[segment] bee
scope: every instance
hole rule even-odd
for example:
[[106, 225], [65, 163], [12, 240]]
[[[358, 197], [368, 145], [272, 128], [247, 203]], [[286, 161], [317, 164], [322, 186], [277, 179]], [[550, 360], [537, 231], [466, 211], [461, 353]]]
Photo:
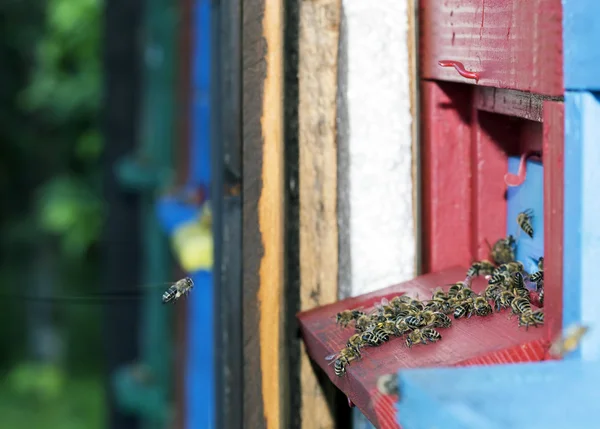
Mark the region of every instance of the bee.
[[512, 274], [516, 272], [520, 272], [524, 271], [524, 265], [520, 262], [516, 261], [512, 261], [504, 264], [502, 264], [495, 270], [493, 274], [495, 274], [505, 272]]
[[406, 347], [410, 348], [414, 345], [425, 342], [423, 335], [420, 329], [415, 329], [408, 335], [405, 341]]
[[348, 340], [346, 347], [350, 349], [354, 350], [357, 355], [360, 356], [360, 349], [367, 345], [365, 341], [362, 339], [362, 335], [357, 333], [357, 334], [352, 335]]
[[484, 317], [489, 315], [493, 313], [493, 309], [486, 299], [483, 297], [479, 296], [474, 299], [473, 304], [474, 309], [476, 314], [479, 316]]
[[524, 279], [523, 275], [519, 272], [516, 272], [512, 275], [511, 280], [511, 287], [514, 289], [519, 289], [526, 290]]
[[377, 328], [381, 330], [383, 332], [388, 335], [397, 335], [396, 327], [395, 326], [395, 322], [391, 320], [387, 320], [385, 321], [377, 324]]
[[451, 319], [445, 314], [441, 312], [436, 312], [426, 311], [422, 313], [423, 319], [423, 326], [430, 326], [434, 328], [447, 328], [451, 327], [452, 323]]
[[544, 269], [544, 256], [540, 257], [539, 256], [537, 264], [538, 270], [543, 271]]
[[187, 295], [194, 286], [193, 280], [189, 277], [186, 277], [180, 280], [179, 280], [170, 286], [167, 291], [164, 292], [162, 296], [162, 303], [165, 304], [171, 302], [175, 303], [180, 297]]
[[544, 321], [544, 314], [542, 310], [537, 311], [533, 312], [530, 311], [520, 314], [519, 319], [519, 326], [525, 326], [526, 331], [531, 324], [536, 327], [539, 325], [543, 325]]
[[543, 286], [539, 288], [539, 293], [538, 295], [540, 306], [543, 306], [544, 302], [544, 288]]
[[374, 326], [373, 328], [367, 331], [362, 334], [362, 338], [368, 345], [373, 346], [379, 346], [385, 342], [389, 341], [389, 335], [383, 329], [378, 326]]
[[412, 330], [412, 329], [406, 322], [404, 318], [398, 318], [395, 322], [395, 328], [397, 335], [402, 335]]
[[424, 309], [426, 311], [430, 311], [437, 312], [442, 310], [442, 308], [443, 304], [439, 302], [435, 301], [429, 301], [425, 304]]
[[402, 296], [397, 296], [393, 298], [390, 302], [391, 305], [396, 308], [400, 308], [403, 304], [409, 304], [412, 300], [413, 299], [406, 295], [400, 295]]
[[493, 300], [495, 301], [497, 296], [502, 292], [502, 288], [495, 284], [489, 284], [484, 291], [483, 296], [488, 300]]
[[342, 376], [346, 373], [346, 369], [349, 364], [354, 360], [359, 358], [360, 356], [355, 350], [348, 348], [344, 348], [340, 353], [327, 356], [325, 360], [329, 361], [335, 359], [334, 364], [334, 372], [336, 376]]
[[472, 277], [482, 275], [487, 275], [492, 273], [496, 266], [491, 262], [487, 260], [483, 260], [481, 261], [477, 261], [473, 263], [467, 272], [467, 277]]
[[468, 298], [462, 302], [455, 308], [454, 313], [454, 317], [455, 319], [459, 319], [465, 317], [470, 318], [474, 310], [473, 305], [474, 300], [472, 298]]
[[343, 327], [343, 328], [347, 327], [350, 322], [351, 322], [366, 314], [364, 312], [354, 309], [356, 310], [345, 310], [336, 314], [336, 323]]
[[363, 332], [368, 330], [369, 328], [373, 323], [373, 322], [369, 316], [363, 314], [356, 320], [355, 327], [358, 332]]
[[579, 345], [583, 336], [587, 333], [589, 329], [587, 326], [576, 325], [572, 325], [564, 331], [561, 335], [554, 339], [549, 350], [550, 354], [556, 357], [561, 357], [575, 350]]
[[527, 298], [521, 297], [517, 297], [511, 302], [512, 314], [517, 315], [523, 314], [524, 313], [531, 312], [531, 306], [530, 302]]
[[502, 238], [496, 241], [493, 246], [487, 245], [490, 249], [490, 258], [497, 264], [505, 264], [511, 262], [515, 260], [515, 246], [516, 242], [513, 236], [511, 234], [505, 238]]
[[518, 214], [517, 219], [517, 223], [521, 230], [523, 230], [529, 237], [533, 238], [534, 231], [532, 225], [533, 213], [532, 209], [528, 209]]
[[451, 284], [448, 290], [447, 296], [450, 298], [455, 297], [457, 296], [459, 292], [467, 287], [465, 282], [456, 282], [458, 283]]
[[412, 329], [416, 329], [422, 326], [423, 326], [423, 319], [420, 313], [419, 315], [414, 315], [406, 317], [404, 320], [408, 327]]
[[505, 309], [511, 307], [511, 305], [515, 297], [510, 291], [504, 290], [497, 297], [494, 301], [496, 307], [496, 311], [500, 311], [501, 309]]
[[436, 289], [433, 293], [432, 297], [432, 301], [440, 302], [445, 301], [448, 299], [448, 295], [440, 288], [436, 288]]
[[506, 271], [502, 272], [498, 272], [494, 274], [489, 278], [488, 283], [490, 285], [503, 285], [507, 283], [510, 279], [510, 274]]
[[426, 344], [436, 342], [442, 339], [442, 337], [440, 333], [434, 329], [430, 328], [425, 328], [421, 330], [421, 335], [423, 339], [424, 344]]
[[442, 306], [442, 312], [447, 315], [453, 313], [455, 309], [455, 308], [459, 306], [461, 302], [458, 298], [454, 297], [452, 297], [447, 300]]

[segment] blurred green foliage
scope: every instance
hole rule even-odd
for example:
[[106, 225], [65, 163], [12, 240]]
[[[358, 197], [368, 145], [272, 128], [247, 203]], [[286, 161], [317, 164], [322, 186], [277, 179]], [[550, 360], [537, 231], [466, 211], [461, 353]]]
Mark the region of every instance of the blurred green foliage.
[[[101, 34], [102, 0], [0, 0], [0, 140], [2, 147], [0, 162], [0, 292], [30, 292], [34, 262], [41, 252], [52, 253], [55, 264], [52, 271], [57, 294], [80, 294], [98, 287], [99, 259], [97, 248], [104, 216], [101, 182], [101, 160], [103, 145], [99, 128], [102, 82]], [[12, 429], [54, 427], [65, 429], [102, 427], [101, 422], [103, 386], [100, 382], [101, 330], [99, 312], [79, 307], [55, 307], [54, 313], [68, 344], [65, 374], [56, 367], [29, 363], [26, 351], [27, 337], [26, 302], [0, 302], [0, 368], [14, 368], [5, 382], [0, 372], [0, 426]]]

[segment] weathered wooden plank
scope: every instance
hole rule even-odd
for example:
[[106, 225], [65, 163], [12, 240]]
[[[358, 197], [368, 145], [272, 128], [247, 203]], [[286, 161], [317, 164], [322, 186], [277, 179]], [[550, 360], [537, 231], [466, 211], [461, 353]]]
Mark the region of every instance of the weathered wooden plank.
[[243, 107], [242, 111], [243, 135], [243, 283], [244, 393], [244, 427], [277, 429], [287, 427], [282, 405], [283, 379], [286, 371], [282, 348], [284, 245], [283, 234], [284, 216], [283, 179], [284, 175], [283, 150], [283, 4], [281, 0], [244, 0], [242, 5]]
[[477, 87], [475, 93], [475, 107], [480, 110], [517, 117], [539, 122], [542, 122], [543, 116], [543, 102], [546, 97], [531, 93], [513, 90], [503, 89], [488, 87]]
[[[300, 2], [299, 31], [299, 106], [298, 110], [299, 130], [300, 254], [300, 309], [305, 310], [333, 302], [337, 299], [338, 289], [337, 166], [336, 119], [338, 47], [341, 6], [341, 0], [321, 0]], [[301, 373], [301, 427], [306, 428], [325, 428], [334, 427], [333, 411], [328, 407], [324, 391], [318, 380], [304, 346], [302, 346], [300, 369]]]
[[415, 273], [421, 273], [422, 258], [421, 235], [421, 194], [420, 171], [420, 139], [419, 127], [420, 121], [418, 61], [417, 57], [418, 47], [418, 0], [407, 0], [408, 30], [408, 35], [407, 39], [408, 47], [408, 70], [409, 76], [410, 112], [412, 119], [411, 127], [412, 145], [412, 166], [413, 220], [415, 239]]

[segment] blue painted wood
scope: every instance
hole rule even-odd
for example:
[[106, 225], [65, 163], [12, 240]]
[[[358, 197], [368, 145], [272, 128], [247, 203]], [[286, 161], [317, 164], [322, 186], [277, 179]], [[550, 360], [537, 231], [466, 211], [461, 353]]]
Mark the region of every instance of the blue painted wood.
[[[213, 335], [213, 284], [211, 272], [196, 272], [192, 277], [197, 284], [193, 294], [189, 294], [188, 331], [188, 351], [186, 373], [186, 425], [188, 429], [215, 428], [214, 364]], [[190, 153], [189, 184], [194, 187], [203, 186], [210, 190], [211, 170], [211, 113], [210, 109], [211, 73], [211, 0], [195, 0], [193, 26], [192, 87], [193, 91], [191, 111], [192, 121]]]
[[[544, 240], [543, 197], [544, 190], [543, 185], [543, 167], [541, 163], [533, 161], [527, 161], [527, 174], [524, 183], [517, 187], [509, 187], [507, 193], [507, 233], [518, 237], [516, 258], [524, 263], [526, 271], [530, 273], [537, 271], [537, 258], [543, 256]], [[534, 237], [530, 239], [518, 226], [516, 221], [518, 214], [527, 209], [533, 209], [533, 215], [532, 223], [534, 230]], [[510, 173], [517, 174], [520, 161], [519, 157], [509, 157], [508, 169]]]
[[564, 63], [564, 85], [566, 90], [600, 90], [600, 52], [595, 44], [600, 40], [600, 3], [596, 0], [562, 0], [563, 10], [563, 41]]
[[[597, 427], [597, 418], [588, 410], [593, 410], [600, 399], [600, 392], [596, 387], [600, 381], [600, 364], [596, 362], [563, 361], [478, 367], [403, 370], [399, 374], [400, 399], [398, 407], [399, 422], [404, 429], [442, 427], [446, 429], [463, 429], [538, 428]], [[531, 403], [531, 398], [540, 398], [533, 408], [526, 405]]]
[[563, 296], [564, 304], [564, 326], [567, 327], [573, 323], [588, 325], [591, 329], [584, 339], [579, 350], [572, 354], [569, 358], [591, 360], [600, 359], [600, 312], [597, 307], [600, 300], [600, 288], [598, 287], [597, 272], [600, 258], [600, 171], [597, 164], [600, 159], [600, 98], [598, 93], [567, 91], [565, 98], [566, 119], [565, 128], [565, 194], [564, 229], [564, 276], [563, 280], [564, 288]]

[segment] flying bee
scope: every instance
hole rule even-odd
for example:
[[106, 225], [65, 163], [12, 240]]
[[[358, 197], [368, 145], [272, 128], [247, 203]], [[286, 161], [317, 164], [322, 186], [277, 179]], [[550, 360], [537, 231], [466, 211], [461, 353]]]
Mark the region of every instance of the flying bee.
[[490, 258], [497, 264], [503, 264], [511, 262], [515, 260], [515, 249], [516, 241], [512, 235], [508, 235], [506, 238], [502, 238], [496, 241], [493, 246], [488, 245], [490, 252]]
[[420, 329], [415, 329], [408, 335], [405, 341], [406, 347], [410, 348], [414, 345], [421, 343], [424, 343], [424, 339], [422, 333]]
[[493, 313], [493, 309], [486, 299], [483, 297], [479, 296], [474, 299], [473, 304], [474, 309], [476, 314], [479, 316], [484, 317], [489, 315]]
[[373, 346], [379, 346], [385, 342], [389, 341], [389, 336], [383, 329], [378, 326], [376, 326], [371, 329], [367, 331], [362, 334], [362, 338], [368, 345]]
[[487, 260], [480, 260], [482, 261], [477, 261], [473, 263], [467, 272], [467, 277], [473, 277], [481, 275], [487, 275], [492, 273], [496, 266], [491, 262]]
[[356, 310], [345, 310], [336, 314], [336, 323], [340, 325], [340, 326], [344, 328], [348, 326], [348, 324], [354, 320], [356, 320], [366, 314], [360, 310], [354, 309]]
[[587, 333], [589, 329], [587, 326], [576, 325], [572, 325], [564, 331], [561, 335], [554, 339], [549, 350], [550, 354], [555, 357], [561, 357], [575, 350], [579, 345], [583, 336]]
[[510, 291], [506, 290], [503, 290], [497, 297], [494, 301], [495, 302], [496, 310], [497, 311], [511, 307], [511, 305], [515, 297]]
[[188, 294], [194, 286], [193, 280], [189, 277], [186, 277], [180, 280], [179, 280], [170, 286], [167, 291], [164, 292], [162, 296], [162, 303], [165, 304], [171, 302], [175, 303], [179, 298]]
[[459, 319], [465, 317], [470, 318], [474, 310], [473, 305], [474, 300], [472, 298], [468, 298], [459, 304], [455, 309], [453, 314], [455, 319]]
[[424, 344], [426, 344], [436, 342], [442, 339], [442, 337], [440, 333], [434, 329], [428, 327], [421, 329], [421, 335], [423, 339]]
[[524, 313], [531, 312], [531, 305], [530, 301], [526, 298], [522, 297], [517, 297], [511, 302], [512, 314], [515, 315], [519, 315]]
[[533, 209], [528, 209], [518, 214], [517, 219], [517, 223], [520, 229], [524, 231], [530, 238], [533, 238], [534, 231], [532, 225], [533, 213]]

